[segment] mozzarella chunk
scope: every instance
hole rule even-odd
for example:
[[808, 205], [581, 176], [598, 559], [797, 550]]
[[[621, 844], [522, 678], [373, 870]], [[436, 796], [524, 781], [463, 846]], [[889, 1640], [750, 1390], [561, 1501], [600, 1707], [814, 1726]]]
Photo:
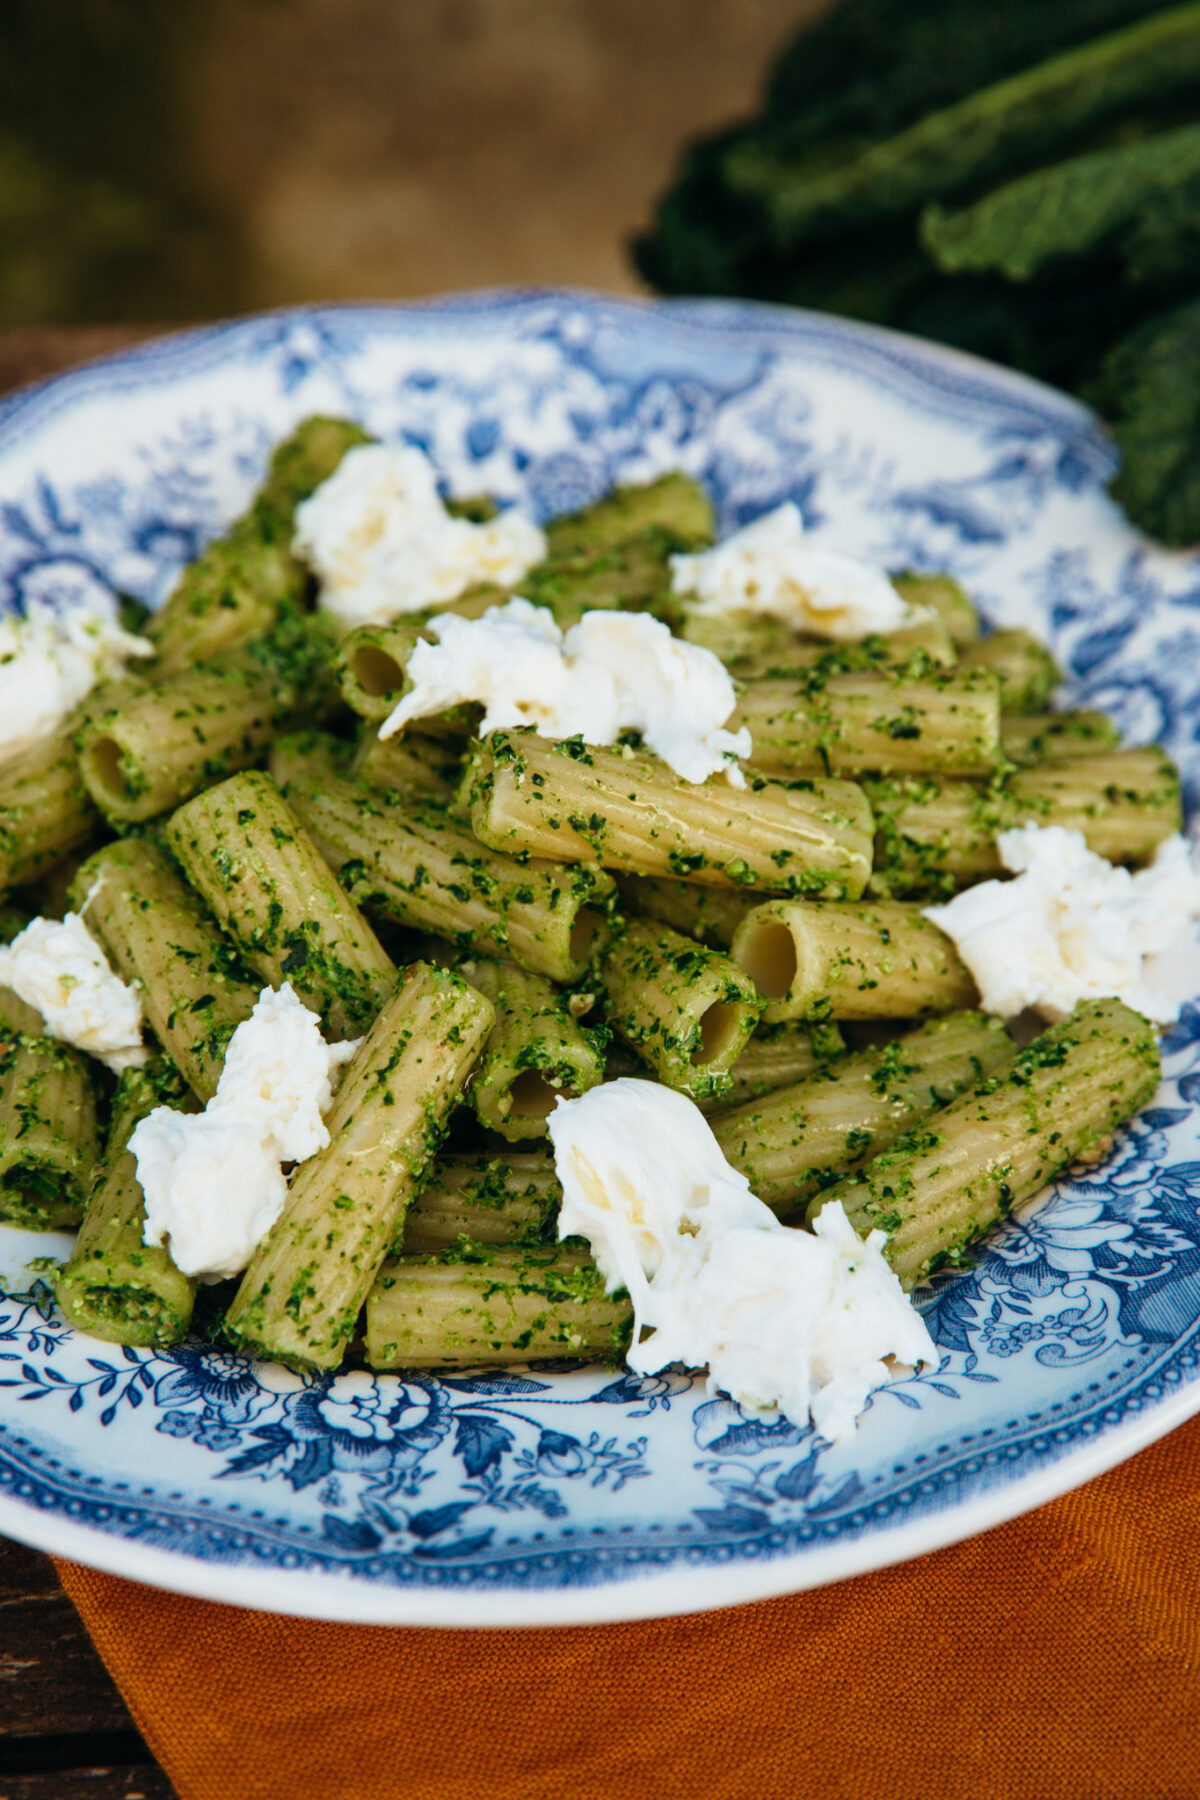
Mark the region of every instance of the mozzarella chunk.
[[330, 477], [297, 509], [293, 551], [313, 568], [321, 580], [320, 604], [348, 629], [450, 602], [476, 583], [493, 583], [509, 588], [546, 555], [546, 538], [533, 521], [513, 508], [480, 525], [450, 516], [437, 491], [435, 471], [423, 452], [411, 446], [364, 445], [350, 450]]
[[484, 705], [481, 733], [529, 725], [550, 738], [582, 737], [587, 744], [613, 744], [624, 731], [640, 731], [645, 743], [685, 779], [696, 783], [723, 769], [740, 785], [736, 759], [751, 752], [750, 733], [721, 730], [737, 704], [733, 682], [716, 655], [673, 637], [666, 626], [647, 615], [589, 611], [564, 636], [550, 612], [518, 597], [472, 621], [448, 614], [430, 621], [437, 643], [417, 642], [406, 669], [414, 686], [380, 727], [380, 737], [390, 736], [410, 722], [468, 701]]
[[694, 598], [694, 612], [705, 615], [744, 611], [774, 616], [796, 631], [838, 641], [854, 641], [873, 633], [892, 632], [922, 615], [904, 601], [881, 568], [857, 558], [813, 545], [805, 535], [800, 511], [787, 502], [705, 552], [671, 557], [673, 592]]
[[890, 1378], [889, 1357], [908, 1365], [939, 1362], [936, 1347], [882, 1255], [884, 1233], [860, 1240], [836, 1202], [823, 1209], [812, 1234], [784, 1227], [725, 1160], [706, 1120], [689, 1098], [655, 1083], [622, 1078], [560, 1103], [548, 1122], [563, 1196], [558, 1235], [586, 1237], [610, 1292], [624, 1285], [634, 1306], [634, 1326], [627, 1361], [636, 1372], [652, 1373], [674, 1362], [709, 1369], [709, 1391], [724, 1390], [748, 1411], [782, 1411], [799, 1424], [809, 1418], [831, 1442], [849, 1438], [870, 1392]]
[[120, 626], [115, 596], [94, 582], [57, 604], [42, 596], [29, 599], [24, 613], [0, 612], [0, 767], [52, 734], [97, 682], [120, 673], [127, 659], [154, 655], [152, 644], [127, 632]]
[[985, 1010], [1009, 1018], [1030, 1007], [1048, 1020], [1065, 1019], [1080, 1000], [1113, 996], [1159, 1024], [1169, 1024], [1178, 1014], [1181, 997], [1171, 992], [1171, 963], [1188, 948], [1191, 922], [1200, 916], [1200, 879], [1186, 841], [1178, 835], [1161, 845], [1151, 866], [1136, 873], [1113, 865], [1088, 849], [1082, 833], [1030, 824], [997, 835], [1000, 860], [1016, 879], [986, 881], [964, 891], [946, 904], [925, 909], [925, 915], [951, 938], [975, 979]]
[[146, 1202], [145, 1243], [159, 1245], [169, 1241], [171, 1257], [184, 1274], [213, 1282], [243, 1270], [282, 1211], [288, 1186], [281, 1164], [302, 1161], [329, 1144], [323, 1116], [332, 1103], [336, 1073], [354, 1055], [358, 1042], [326, 1044], [318, 1020], [287, 983], [277, 991], [265, 987], [251, 1015], [233, 1032], [216, 1093], [201, 1114], [187, 1114], [162, 1106], [138, 1123], [129, 1141]]
[[115, 974], [81, 916], [69, 911], [61, 921], [37, 917], [0, 952], [0, 981], [41, 1014], [48, 1034], [90, 1053], [115, 1071], [144, 1063], [148, 1054], [142, 1043], [142, 1007], [139, 995]]

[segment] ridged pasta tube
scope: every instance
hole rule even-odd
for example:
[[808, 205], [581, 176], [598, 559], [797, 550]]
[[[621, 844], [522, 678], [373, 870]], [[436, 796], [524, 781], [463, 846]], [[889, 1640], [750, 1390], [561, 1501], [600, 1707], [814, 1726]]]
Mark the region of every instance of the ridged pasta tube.
[[603, 498], [578, 511], [549, 520], [545, 528], [550, 559], [585, 551], [594, 554], [624, 543], [653, 527], [664, 528], [680, 540], [682, 547], [693, 551], [712, 544], [716, 532], [711, 500], [698, 482], [680, 471], [672, 471], [648, 483], [617, 486]]
[[1001, 740], [1005, 759], [1021, 765], [1034, 764], [1045, 760], [1092, 755], [1118, 749], [1121, 737], [1113, 721], [1101, 711], [1090, 710], [1046, 711], [1031, 713], [1004, 713], [1001, 722]]
[[957, 1266], [986, 1229], [1036, 1193], [1077, 1160], [1098, 1160], [1109, 1151], [1114, 1130], [1152, 1097], [1160, 1076], [1160, 1056], [1154, 1027], [1116, 999], [1080, 1002], [1069, 1018], [1051, 1027], [1018, 1054], [1008, 1069], [997, 1072], [935, 1117], [901, 1137], [856, 1176], [828, 1189], [810, 1208], [810, 1218], [823, 1205], [838, 1199], [862, 1235], [877, 1227], [889, 1234], [885, 1254], [906, 1288], [941, 1268]]
[[72, 1227], [80, 1222], [89, 1181], [100, 1149], [94, 1088], [86, 1057], [65, 1044], [38, 1032], [15, 1029], [3, 1020], [22, 1020], [21, 1003], [0, 989], [0, 1206], [0, 1222], [35, 1230]]
[[705, 887], [671, 878], [625, 875], [617, 880], [620, 893], [633, 912], [660, 920], [687, 936], [713, 947], [728, 949], [738, 927], [748, 912], [761, 903], [752, 891], [727, 888]]
[[81, 777], [72, 728], [67, 726], [0, 767], [0, 892], [38, 880], [71, 850], [84, 843], [101, 827], [101, 818]]
[[830, 1022], [807, 1024], [789, 1023], [780, 1025], [759, 1025], [730, 1069], [730, 1086], [718, 1100], [698, 1102], [704, 1111], [739, 1105], [797, 1081], [832, 1062], [846, 1051], [846, 1043], [838, 1026]]
[[101, 811], [118, 825], [143, 821], [178, 805], [208, 784], [264, 758], [267, 745], [278, 732], [323, 712], [329, 698], [329, 683], [321, 668], [328, 639], [316, 622], [297, 631], [290, 652], [279, 657], [265, 639], [207, 664], [193, 668], [92, 717], [79, 736], [79, 764], [84, 785]]
[[352, 766], [354, 777], [368, 785], [392, 792], [418, 805], [446, 805], [452, 801], [462, 775], [462, 762], [453, 745], [409, 731], [384, 739], [368, 728], [361, 738]]
[[251, 1013], [262, 986], [163, 851], [144, 839], [126, 839], [104, 846], [82, 866], [76, 879], [76, 903], [118, 975], [139, 990], [146, 1019], [165, 1052], [202, 1103], [214, 1095], [231, 1034]]
[[946, 573], [922, 574], [907, 571], [891, 576], [892, 584], [909, 605], [931, 608], [948, 631], [955, 645], [961, 648], [976, 642], [980, 636], [980, 622], [977, 610], [964, 589], [953, 577]]
[[922, 778], [863, 782], [875, 814], [876, 832], [872, 892], [895, 898], [946, 896], [975, 879], [1001, 873], [996, 833], [1018, 824], [1056, 825], [1082, 832], [1090, 849], [1116, 863], [1148, 862], [1161, 842], [1181, 829], [1182, 813], [1178, 773], [1161, 749], [1126, 750], [1040, 762], [1015, 772], [1002, 787], [984, 787], [971, 782]]
[[117, 1088], [106, 1150], [94, 1180], [72, 1254], [55, 1281], [56, 1299], [67, 1320], [79, 1329], [112, 1342], [145, 1347], [170, 1345], [184, 1337], [190, 1321], [196, 1284], [176, 1268], [165, 1248], [144, 1244], [145, 1201], [137, 1175], [137, 1161], [126, 1145], [138, 1122], [159, 1104], [186, 1111], [195, 1108], [195, 1102], [174, 1070], [162, 1060], [123, 1073]]
[[274, 451], [264, 484], [249, 509], [185, 568], [174, 590], [146, 628], [157, 652], [156, 673], [165, 679], [221, 654], [270, 629], [282, 611], [303, 601], [308, 579], [305, 569], [290, 553], [296, 507], [333, 473], [349, 448], [372, 441], [355, 423], [341, 419], [313, 417], [302, 422]]
[[406, 1215], [403, 1230], [403, 1254], [417, 1255], [451, 1250], [463, 1240], [479, 1244], [538, 1243], [548, 1237], [561, 1200], [561, 1188], [552, 1158], [546, 1151], [515, 1151], [503, 1155], [438, 1155]]
[[654, 1071], [661, 1081], [700, 1100], [726, 1093], [731, 1083], [731, 1073], [762, 1013], [762, 1003], [752, 983], [725, 954], [705, 948], [656, 921], [634, 919], [606, 951], [599, 962], [599, 979], [607, 997], [606, 1020]]
[[406, 1256], [385, 1263], [368, 1297], [366, 1316], [366, 1361], [375, 1369], [455, 1367], [562, 1359], [616, 1360], [628, 1344], [633, 1310], [623, 1290], [611, 1297], [591, 1256], [568, 1247], [496, 1247], [477, 1252], [471, 1260]]
[[[760, 678], [817, 678], [861, 672], [890, 673], [918, 678], [955, 666], [959, 655], [947, 627], [933, 615], [888, 633], [872, 634], [856, 642], [840, 643], [797, 635], [780, 622], [753, 613], [696, 617], [685, 625], [682, 635], [715, 651], [738, 679], [747, 681]], [[736, 636], [734, 622], [740, 618], [746, 621]]]
[[747, 1176], [756, 1195], [779, 1212], [788, 1211], [897, 1138], [913, 1124], [1010, 1060], [1016, 1049], [999, 1022], [973, 1011], [936, 1019], [883, 1046], [853, 1052], [795, 1083], [748, 1104], [711, 1114], [709, 1121], [726, 1160]]
[[521, 862], [483, 847], [468, 831], [432, 814], [411, 812], [403, 798], [323, 774], [314, 779], [300, 773], [286, 786], [285, 798], [302, 819], [345, 888], [367, 912], [449, 938], [461, 952], [500, 957], [557, 981], [575, 981], [610, 932], [607, 914], [616, 888], [603, 872], [535, 861]]
[[481, 842], [508, 853], [600, 865], [632, 873], [672, 876], [706, 885], [752, 888], [759, 892], [858, 899], [870, 874], [873, 821], [862, 789], [849, 782], [808, 779], [786, 783], [753, 778], [742, 791], [721, 780], [690, 784], [655, 757], [585, 746], [577, 739], [555, 742], [530, 733], [493, 733], [476, 751], [470, 772], [472, 829]]
[[979, 1004], [976, 985], [950, 938], [923, 915], [919, 905], [900, 902], [823, 903], [777, 900], [763, 903], [746, 916], [738, 930], [729, 953], [767, 1002], [763, 1021], [899, 1018], [914, 1019]]
[[962, 646], [959, 665], [964, 669], [986, 670], [995, 675], [999, 683], [1001, 708], [1007, 712], [1027, 713], [1041, 708], [1062, 680], [1062, 673], [1050, 650], [1030, 633], [1022, 629], [997, 630], [972, 644]]
[[396, 967], [356, 905], [339, 885], [329, 865], [268, 774], [246, 770], [200, 793], [170, 817], [166, 839], [189, 880], [263, 982], [277, 989], [289, 981], [300, 998], [321, 1016], [324, 1031], [341, 1040], [366, 1031], [395, 985]]
[[478, 959], [462, 965], [461, 973], [492, 1002], [496, 1015], [468, 1098], [481, 1124], [513, 1142], [546, 1137], [548, 1118], [559, 1097], [576, 1097], [602, 1082], [604, 1071], [603, 1045], [606, 1035], [582, 1027], [568, 1009], [568, 997], [544, 977], [496, 960]]
[[239, 1348], [304, 1368], [334, 1368], [340, 1363], [381, 1262], [402, 1231], [405, 1210], [439, 1143], [446, 1117], [458, 1099], [495, 1018], [490, 1002], [451, 972], [418, 963], [410, 966], [348, 1067], [327, 1118], [330, 1144], [299, 1165], [291, 1181], [283, 1212], [247, 1268], [225, 1318], [225, 1333]]
[[1001, 764], [999, 689], [989, 670], [965, 668], [920, 676], [881, 673], [841, 674], [810, 680], [768, 679], [743, 683], [730, 729], [749, 728], [753, 742], [748, 767], [798, 774], [856, 775], [864, 771], [911, 773], [931, 771], [951, 775], [987, 775]]

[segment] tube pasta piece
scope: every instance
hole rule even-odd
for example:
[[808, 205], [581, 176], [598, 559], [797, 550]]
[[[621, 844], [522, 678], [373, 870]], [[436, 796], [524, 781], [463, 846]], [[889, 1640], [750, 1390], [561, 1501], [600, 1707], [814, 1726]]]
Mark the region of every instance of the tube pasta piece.
[[[795, 635], [784, 626], [761, 615], [747, 615], [759, 626], [774, 625], [786, 635], [787, 642], [768, 639], [765, 633], [757, 644], [747, 631], [742, 648], [731, 642], [727, 656], [713, 643], [707, 646], [716, 649], [738, 679], [747, 681], [762, 678], [806, 678], [870, 672], [920, 679], [935, 672], [954, 668], [959, 655], [947, 627], [933, 615], [888, 633], [872, 634], [858, 642], [838, 643]], [[693, 623], [716, 625], [722, 616], [702, 616]], [[688, 625], [684, 633], [700, 644], [705, 642], [705, 632], [695, 636]]]
[[148, 1025], [201, 1103], [214, 1095], [229, 1039], [254, 1008], [261, 986], [164, 852], [144, 839], [126, 839], [104, 846], [82, 866], [76, 881], [76, 903], [120, 978], [138, 989]]
[[1114, 722], [1102, 712], [1094, 710], [1046, 711], [1028, 714], [1005, 713], [1001, 721], [1001, 741], [1006, 760], [1023, 765], [1078, 756], [1088, 756], [1118, 749], [1121, 737]]
[[493, 733], [476, 752], [469, 772], [472, 828], [477, 838], [497, 850], [602, 866], [637, 874], [668, 875], [706, 885], [754, 888], [757, 892], [859, 898], [870, 874], [873, 821], [862, 789], [849, 782], [809, 779], [785, 783], [756, 778], [742, 791], [721, 780], [690, 784], [653, 756], [587, 747], [576, 739], [556, 743], [532, 733]]
[[74, 744], [73, 727], [69, 725], [0, 767], [0, 892], [38, 880], [72, 850], [87, 842], [101, 825], [101, 819], [83, 781]]
[[402, 1230], [405, 1213], [417, 1185], [437, 1147], [445, 1119], [458, 1098], [495, 1018], [490, 1002], [454, 974], [419, 963], [410, 966], [348, 1067], [326, 1122], [331, 1136], [327, 1147], [297, 1166], [282, 1214], [248, 1266], [225, 1318], [225, 1332], [238, 1347], [304, 1368], [330, 1369], [339, 1365], [381, 1261]]
[[100, 1147], [94, 1088], [86, 1056], [56, 1040], [36, 1032], [20, 1029], [22, 1003], [6, 990], [0, 990], [0, 1222], [35, 1230], [66, 1228], [79, 1224], [88, 1184]]
[[987, 637], [961, 648], [960, 667], [991, 671], [999, 680], [1001, 708], [1005, 711], [1026, 713], [1042, 707], [1062, 680], [1062, 672], [1050, 651], [1033, 634], [1021, 629], [995, 631]]
[[266, 640], [189, 671], [93, 717], [79, 736], [80, 772], [90, 795], [107, 817], [118, 825], [143, 821], [176, 806], [213, 781], [260, 760], [275, 733], [323, 711], [329, 695], [320, 666], [327, 644], [323, 629], [315, 625], [298, 633], [290, 655], [278, 659]]
[[1114, 863], [1140, 864], [1150, 860], [1161, 842], [1181, 830], [1183, 821], [1179, 773], [1170, 758], [1158, 747], [1116, 750], [1105, 754], [1047, 760], [1014, 773], [1006, 785], [1014, 824], [1050, 824], [1081, 831], [1090, 849]]
[[874, 814], [876, 827], [871, 895], [896, 899], [949, 896], [971, 882], [1001, 872], [995, 835], [1012, 823], [1010, 807], [1002, 790], [962, 780], [942, 780], [932, 776], [863, 781]]
[[1016, 1049], [998, 1021], [972, 1011], [935, 1019], [886, 1045], [852, 1052], [795, 1083], [748, 1104], [711, 1114], [709, 1122], [726, 1159], [748, 1178], [755, 1193], [777, 1212], [787, 1212], [887, 1145], [921, 1119], [1012, 1059]]
[[160, 1059], [155, 1065], [124, 1071], [117, 1089], [106, 1150], [95, 1176], [71, 1257], [55, 1281], [57, 1302], [71, 1325], [114, 1343], [151, 1347], [173, 1344], [185, 1335], [192, 1313], [195, 1283], [179, 1271], [164, 1248], [144, 1244], [145, 1202], [128, 1140], [139, 1121], [158, 1105], [194, 1111], [195, 1101], [173, 1069]]
[[852, 903], [814, 903], [780, 900], [763, 903], [746, 916], [738, 930], [729, 953], [767, 1002], [763, 1021], [896, 1018], [913, 1019], [979, 1004], [975, 983], [950, 938], [923, 915], [919, 905], [900, 902]]
[[910, 605], [932, 609], [949, 633], [954, 644], [961, 649], [976, 642], [980, 636], [980, 619], [974, 604], [960, 584], [949, 574], [919, 574], [909, 571], [892, 576], [892, 584]]
[[757, 769], [852, 776], [865, 771], [912, 773], [930, 771], [953, 775], [986, 775], [1001, 764], [999, 690], [989, 670], [965, 669], [916, 677], [875, 673], [833, 675], [811, 681], [772, 679], [744, 683], [729, 729], [749, 728], [754, 745], [746, 764]]
[[422, 625], [409, 618], [388, 623], [361, 626], [348, 633], [339, 645], [335, 660], [337, 678], [342, 697], [352, 710], [370, 722], [381, 723], [413, 688], [406, 667], [413, 650], [424, 635]]
[[548, 1118], [559, 1096], [574, 1097], [599, 1084], [604, 1075], [603, 1046], [607, 1035], [580, 1026], [568, 1009], [567, 998], [545, 978], [505, 962], [478, 959], [461, 966], [463, 975], [493, 1004], [496, 1014], [468, 1099], [481, 1123], [512, 1142], [546, 1137]]
[[730, 1070], [730, 1087], [718, 1100], [698, 1102], [704, 1111], [740, 1105], [792, 1084], [830, 1063], [846, 1051], [846, 1043], [838, 1026], [830, 1022], [803, 1024], [791, 1022], [781, 1025], [759, 1025]]
[[410, 731], [382, 740], [372, 730], [363, 734], [353, 762], [353, 776], [369, 785], [392, 792], [418, 805], [449, 805], [454, 798], [463, 771], [462, 762], [450, 744]]
[[1137, 864], [1149, 861], [1160, 843], [1181, 829], [1182, 813], [1178, 772], [1163, 751], [1150, 747], [1044, 761], [1016, 771], [1002, 787], [986, 787], [964, 781], [918, 778], [864, 781], [876, 821], [875, 860], [871, 893], [890, 898], [947, 897], [972, 881], [1003, 873], [995, 841], [998, 832], [1018, 824], [1058, 825], [1082, 832], [1090, 849], [1114, 862]]
[[313, 416], [276, 448], [263, 486], [249, 510], [187, 566], [163, 607], [148, 621], [147, 632], [158, 651], [156, 674], [165, 679], [226, 652], [270, 629], [282, 611], [303, 601], [309, 577], [290, 551], [296, 506], [334, 471], [349, 448], [372, 440], [351, 421]]
[[368, 912], [451, 939], [460, 951], [504, 958], [555, 981], [574, 982], [610, 933], [609, 913], [616, 886], [600, 871], [536, 861], [521, 862], [483, 847], [469, 832], [436, 815], [411, 813], [403, 798], [330, 777], [309, 778], [302, 775], [289, 782], [285, 795], [352, 897]]
[[166, 830], [169, 844], [189, 880], [238, 947], [246, 962], [274, 989], [289, 981], [302, 1001], [321, 1016], [323, 1031], [341, 1040], [366, 1031], [395, 986], [396, 968], [356, 905], [340, 887], [328, 863], [268, 773], [246, 771], [200, 793], [173, 815]]
[[860, 1234], [879, 1227], [889, 1235], [885, 1254], [904, 1286], [911, 1287], [943, 1266], [959, 1267], [973, 1244], [988, 1227], [1030, 1198], [1077, 1160], [1098, 1160], [1108, 1153], [1114, 1130], [1152, 1097], [1161, 1074], [1157, 1037], [1151, 1025], [1116, 999], [1085, 1002], [1018, 1053], [1008, 1069], [998, 1071], [935, 1117], [898, 1139], [856, 1176], [832, 1187], [810, 1206], [810, 1217], [823, 1205], [839, 1200]]
[[600, 959], [599, 977], [607, 996], [606, 1019], [666, 1085], [682, 1090], [698, 1100], [725, 1093], [730, 1084], [730, 1074], [762, 1013], [762, 1003], [752, 983], [726, 955], [705, 948], [656, 921], [634, 919]]
[[345, 780], [352, 776], [355, 753], [352, 746], [327, 732], [309, 729], [287, 734], [275, 740], [271, 747], [268, 765], [268, 773], [282, 791], [293, 778], [302, 777], [318, 780], [329, 778]]
[[645, 485], [617, 486], [605, 497], [576, 512], [550, 520], [545, 527], [550, 560], [582, 551], [595, 554], [627, 542], [643, 532], [658, 527], [672, 533], [686, 550], [702, 549], [714, 543], [715, 524], [711, 500], [697, 481], [679, 471], [672, 471]]
[[667, 878], [629, 875], [619, 878], [618, 887], [623, 898], [634, 912], [660, 920], [687, 936], [712, 947], [728, 949], [738, 926], [749, 911], [759, 903], [755, 894], [742, 890], [704, 887]]
[[654, 524], [610, 547], [597, 550], [584, 548], [554, 556], [523, 577], [519, 585], [521, 596], [550, 611], [562, 628], [570, 628], [588, 611], [601, 610], [652, 611], [658, 614], [671, 609], [671, 554], [689, 549], [689, 542], [667, 527]]
[[403, 1254], [414, 1255], [448, 1251], [466, 1240], [474, 1244], [538, 1243], [553, 1235], [552, 1229], [562, 1195], [552, 1156], [544, 1151], [515, 1151], [502, 1156], [441, 1155], [435, 1158], [428, 1175], [406, 1215], [403, 1231]]
[[456, 1367], [563, 1359], [606, 1360], [618, 1358], [629, 1341], [633, 1311], [623, 1290], [616, 1296], [606, 1295], [604, 1280], [590, 1256], [571, 1247], [493, 1247], [468, 1260], [405, 1256], [385, 1263], [369, 1295], [366, 1316], [366, 1361], [374, 1369]]

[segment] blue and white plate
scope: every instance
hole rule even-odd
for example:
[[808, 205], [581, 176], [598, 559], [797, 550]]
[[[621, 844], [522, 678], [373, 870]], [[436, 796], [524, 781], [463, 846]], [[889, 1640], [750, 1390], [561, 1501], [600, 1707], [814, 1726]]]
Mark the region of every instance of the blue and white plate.
[[[347, 1620], [454, 1625], [582, 1623], [701, 1609], [812, 1586], [929, 1551], [1031, 1508], [1116, 1463], [1200, 1409], [1200, 1008], [1189, 1007], [1166, 1043], [1167, 1080], [1103, 1167], [1056, 1186], [986, 1242], [974, 1271], [923, 1296], [943, 1365], [877, 1393], [851, 1445], [835, 1448], [791, 1422], [759, 1423], [678, 1373], [649, 1377], [542, 1367], [443, 1379], [348, 1373], [309, 1381], [195, 1342], [163, 1355], [120, 1349], [70, 1331], [43, 1294], [0, 1301], [0, 1532], [135, 1579], [250, 1606]], [[0, 406], [0, 582], [6, 603], [101, 581], [158, 602], [180, 566], [248, 500], [272, 443], [312, 411], [351, 413], [381, 437], [420, 443], [453, 489], [519, 499], [545, 517], [673, 467], [701, 477], [717, 499], [723, 532], [790, 498], [823, 542], [888, 564], [953, 570], [997, 624], [1027, 624], [1050, 640], [1069, 674], [1069, 698], [1114, 713], [1131, 743], [1165, 742], [1200, 800], [1200, 565], [1140, 542], [1104, 494], [1112, 447], [1079, 404], [1028, 381], [925, 343], [830, 319], [742, 303], [636, 303], [538, 293], [485, 295], [418, 306], [305, 310], [217, 326], [154, 343], [14, 396]], [[47, 1242], [5, 1231], [11, 1294], [30, 1285], [24, 1266]]]

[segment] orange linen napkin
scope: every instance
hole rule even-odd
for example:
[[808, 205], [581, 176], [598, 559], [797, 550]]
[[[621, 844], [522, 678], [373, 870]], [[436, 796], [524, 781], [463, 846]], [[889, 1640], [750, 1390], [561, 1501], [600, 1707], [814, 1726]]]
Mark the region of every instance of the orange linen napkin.
[[1200, 1784], [1200, 1418], [1107, 1475], [1029, 1516], [916, 1562], [793, 1597], [706, 1615], [582, 1629], [443, 1631], [333, 1625], [254, 1613], [175, 1596], [63, 1563], [59, 1573], [147, 1739], [184, 1800], [600, 1800], [647, 1795], [656, 1800], [896, 1800], [1195, 1800]]

